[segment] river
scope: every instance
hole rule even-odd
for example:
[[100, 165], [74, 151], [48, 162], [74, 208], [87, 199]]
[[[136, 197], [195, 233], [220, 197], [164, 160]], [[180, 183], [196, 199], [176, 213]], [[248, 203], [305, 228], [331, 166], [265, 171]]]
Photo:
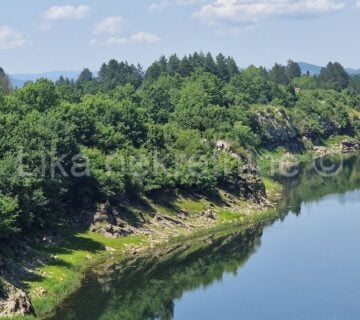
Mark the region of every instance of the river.
[[302, 167], [299, 174], [292, 178], [277, 177], [285, 184], [285, 195], [279, 206], [279, 218], [274, 221], [261, 223], [245, 230], [232, 230], [170, 246], [165, 249], [157, 250], [148, 256], [130, 258], [124, 261], [100, 266], [88, 274], [81, 288], [65, 301], [50, 319], [55, 320], [133, 320], [152, 319], [171, 320], [211, 319], [278, 320], [360, 320], [360, 210], [360, 156], [350, 156], [344, 159], [336, 158], [327, 161], [337, 164], [333, 174], [320, 172], [310, 163]]

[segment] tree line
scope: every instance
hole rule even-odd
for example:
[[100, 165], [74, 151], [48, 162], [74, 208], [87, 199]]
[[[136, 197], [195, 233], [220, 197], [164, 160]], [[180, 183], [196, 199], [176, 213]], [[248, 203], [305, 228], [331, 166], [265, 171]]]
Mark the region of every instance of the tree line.
[[[302, 75], [298, 64], [290, 60], [285, 67], [277, 63], [271, 70], [253, 66], [240, 70], [234, 59], [221, 54], [213, 58], [211, 54], [195, 53], [180, 59], [174, 54], [168, 58], [162, 57], [145, 70], [141, 66], [112, 60], [102, 65], [98, 74], [94, 75], [89, 69], [84, 69], [76, 81], [61, 77], [54, 83], [45, 79], [26, 83], [23, 88], [11, 89], [8, 75], [0, 68], [0, 238], [6, 238], [19, 233], [28, 233], [71, 220], [74, 212], [84, 212], [105, 201], [115, 203], [121, 196], [137, 196], [176, 188], [209, 192], [217, 189], [219, 185], [232, 182], [237, 176], [238, 164], [233, 154], [245, 159], [264, 150], [293, 144], [320, 143], [334, 135], [358, 136], [360, 131], [360, 107], [358, 79], [348, 75], [339, 63], [329, 63], [319, 76]], [[90, 172], [76, 177], [70, 174], [74, 164], [81, 168], [88, 159], [91, 164]], [[231, 152], [216, 151], [216, 143], [220, 140], [229, 142]], [[112, 170], [108, 170], [108, 159], [111, 159]]]

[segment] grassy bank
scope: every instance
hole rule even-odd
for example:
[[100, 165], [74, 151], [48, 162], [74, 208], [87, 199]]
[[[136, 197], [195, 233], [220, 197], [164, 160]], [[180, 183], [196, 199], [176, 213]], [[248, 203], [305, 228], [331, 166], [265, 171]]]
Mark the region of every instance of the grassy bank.
[[[206, 198], [199, 199], [179, 196], [173, 204], [178, 208], [182, 208], [191, 214], [190, 220], [194, 223], [202, 211], [211, 205], [217, 213], [216, 221], [211, 224], [198, 225], [190, 232], [183, 228], [174, 227], [171, 233], [159, 239], [153, 236], [130, 236], [117, 239], [109, 238], [99, 234], [83, 230], [75, 230], [68, 227], [61, 227], [60, 239], [65, 239], [53, 245], [37, 244], [32, 246], [33, 250], [49, 257], [51, 262], [40, 265], [34, 271], [34, 276], [26, 281], [27, 290], [34, 306], [37, 317], [41, 318], [50, 313], [68, 296], [81, 285], [82, 279], [86, 270], [108, 259], [120, 259], [128, 254], [138, 253], [135, 249], [144, 250], [153, 245], [153, 240], [160, 245], [164, 245], [168, 242], [181, 241], [190, 237], [196, 237], [231, 228], [247, 227], [261, 220], [272, 219], [277, 215], [275, 210], [262, 208], [246, 201], [238, 201], [236, 209], [230, 208]], [[270, 199], [274, 199], [279, 196], [281, 185], [265, 177], [265, 183]], [[169, 209], [158, 204], [156, 209], [162, 212]], [[12, 319], [31, 319], [34, 317], [16, 317]]]
[[[31, 248], [40, 255], [45, 255], [51, 258], [51, 262], [37, 267], [34, 271], [34, 275], [25, 282], [26, 287], [33, 304], [37, 317], [42, 317], [50, 312], [80, 285], [85, 271], [91, 267], [113, 256], [118, 255], [120, 260], [127, 246], [138, 246], [146, 244], [146, 238], [139, 236], [131, 236], [118, 239], [108, 238], [99, 234], [78, 230], [73, 230], [69, 228], [61, 228], [60, 234], [62, 239], [61, 243], [54, 245], [35, 245]], [[11, 319], [31, 319], [34, 317], [25, 317], [19, 316]]]
[[81, 284], [81, 280], [85, 271], [92, 266], [102, 261], [112, 255], [122, 255], [127, 245], [140, 245], [146, 243], [146, 238], [139, 236], [131, 236], [119, 239], [113, 239], [94, 233], [81, 231], [74, 233], [70, 230], [63, 230], [63, 236], [66, 240], [62, 242], [61, 246], [39, 246], [37, 249], [53, 257], [55, 262], [38, 268], [37, 272], [41, 277], [28, 282], [30, 295], [37, 315], [42, 316], [54, 310], [54, 307], [65, 298], [77, 287]]

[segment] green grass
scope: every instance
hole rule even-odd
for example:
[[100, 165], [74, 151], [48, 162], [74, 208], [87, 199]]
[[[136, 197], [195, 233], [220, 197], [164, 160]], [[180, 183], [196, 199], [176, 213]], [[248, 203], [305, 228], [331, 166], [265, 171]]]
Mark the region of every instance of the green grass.
[[270, 201], [273, 201], [277, 199], [280, 195], [283, 189], [283, 186], [279, 183], [276, 181], [272, 179], [267, 177], [263, 177], [262, 179], [264, 183], [266, 190], [267, 195]]
[[[131, 236], [119, 239], [108, 238], [99, 234], [88, 232], [81, 232], [73, 234], [68, 230], [64, 230], [63, 236], [66, 240], [59, 245], [53, 246], [37, 246], [35, 249], [53, 257], [53, 262], [35, 269], [40, 276], [36, 279], [27, 281], [28, 289], [36, 314], [40, 317], [53, 311], [56, 306], [81, 284], [85, 270], [91, 266], [101, 262], [112, 255], [121, 255], [127, 245], [137, 246], [146, 243], [145, 237], [139, 236]], [[40, 290], [44, 292], [43, 296], [39, 295]]]
[[222, 222], [232, 222], [240, 220], [240, 221], [245, 219], [245, 215], [238, 212], [224, 210], [219, 212], [219, 221]]
[[197, 214], [205, 210], [206, 209], [209, 202], [204, 199], [192, 199], [181, 197], [176, 201], [176, 205], [179, 207], [192, 214]]
[[[127, 246], [145, 246], [149, 243], [147, 236], [130, 236], [118, 239], [109, 238], [99, 234], [80, 230], [75, 233], [73, 229], [63, 227], [61, 231], [62, 242], [55, 245], [34, 245], [32, 249], [52, 258], [50, 263], [40, 266], [35, 269], [36, 276], [25, 283], [28, 287], [27, 291], [32, 301], [36, 314], [40, 318], [50, 313], [70, 294], [80, 286], [85, 272], [89, 268], [108, 259], [121, 259]], [[238, 202], [239, 210], [230, 209], [216, 202], [216, 199], [200, 198], [185, 194], [180, 194], [167, 204], [157, 204], [154, 209], [168, 213], [180, 208], [188, 212], [195, 217], [210, 206], [217, 212], [218, 221], [215, 225], [196, 230], [190, 235], [182, 235], [172, 238], [178, 241], [211, 233], [226, 230], [232, 227], [246, 227], [258, 222], [275, 217], [273, 212], [256, 209], [252, 210], [248, 203]], [[264, 181], [268, 193], [272, 194], [278, 192], [282, 186], [266, 177]], [[32, 319], [32, 317], [16, 317], [17, 320]]]

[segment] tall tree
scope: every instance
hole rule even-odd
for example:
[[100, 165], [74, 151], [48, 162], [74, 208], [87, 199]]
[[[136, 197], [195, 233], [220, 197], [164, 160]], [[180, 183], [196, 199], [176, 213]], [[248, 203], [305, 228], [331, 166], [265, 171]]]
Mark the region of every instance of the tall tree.
[[214, 74], [216, 74], [217, 70], [216, 64], [211, 53], [207, 53], [206, 58], [205, 56], [204, 67], [205, 71]]
[[1, 90], [4, 94], [8, 94], [10, 93], [12, 88], [10, 79], [3, 69], [0, 66], [0, 92]]
[[327, 66], [324, 68], [322, 68], [320, 73], [319, 80], [321, 86], [328, 89], [340, 90], [344, 89], [348, 87], [350, 82], [350, 77], [344, 68], [340, 63], [336, 62], [335, 63], [329, 62]]
[[179, 73], [180, 69], [180, 60], [176, 54], [175, 54], [171, 56], [170, 55], [168, 62], [168, 71], [170, 75], [175, 75], [173, 74]]
[[286, 85], [289, 83], [289, 79], [287, 75], [287, 72], [286, 67], [280, 64], [275, 63], [274, 67], [273, 67], [269, 73], [269, 77], [271, 81], [275, 82], [277, 84], [282, 85]]
[[223, 54], [219, 54], [216, 58], [217, 74], [222, 80], [227, 81], [229, 80], [229, 72], [226, 59], [224, 55]]
[[83, 84], [87, 82], [89, 82], [93, 80], [93, 75], [91, 71], [87, 68], [85, 68], [81, 73], [77, 80], [78, 85], [79, 84]]
[[287, 64], [286, 70], [286, 74], [289, 80], [293, 80], [295, 78], [300, 77], [302, 73], [299, 64], [291, 60], [289, 60]]

